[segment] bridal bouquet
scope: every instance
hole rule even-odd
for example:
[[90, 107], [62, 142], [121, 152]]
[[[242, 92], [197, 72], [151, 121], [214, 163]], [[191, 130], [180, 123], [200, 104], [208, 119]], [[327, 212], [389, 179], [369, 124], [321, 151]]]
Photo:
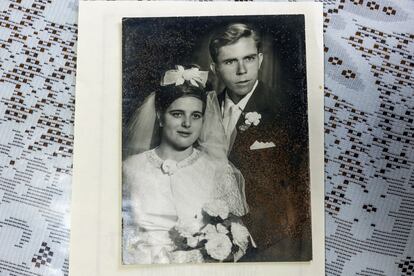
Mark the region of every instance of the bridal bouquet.
[[170, 230], [170, 236], [175, 245], [176, 249], [173, 253], [174, 258], [174, 262], [215, 262], [232, 261], [237, 262], [246, 252], [250, 243], [250, 235], [247, 229], [242, 223], [240, 217], [236, 216], [229, 212], [229, 208], [225, 202], [221, 200], [216, 200], [204, 205], [202, 211], [203, 218], [201, 228], [199, 223], [183, 222], [179, 222], [175, 227]]

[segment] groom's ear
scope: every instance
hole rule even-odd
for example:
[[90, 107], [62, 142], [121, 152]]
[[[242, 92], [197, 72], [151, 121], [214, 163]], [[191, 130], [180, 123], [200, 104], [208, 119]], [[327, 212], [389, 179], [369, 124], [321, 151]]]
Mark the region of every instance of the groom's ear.
[[259, 69], [260, 69], [263, 59], [263, 53], [258, 52], [260, 53], [258, 53], [259, 65]]
[[217, 74], [216, 71], [216, 65], [213, 61], [210, 65], [210, 67], [211, 71], [215, 74]]

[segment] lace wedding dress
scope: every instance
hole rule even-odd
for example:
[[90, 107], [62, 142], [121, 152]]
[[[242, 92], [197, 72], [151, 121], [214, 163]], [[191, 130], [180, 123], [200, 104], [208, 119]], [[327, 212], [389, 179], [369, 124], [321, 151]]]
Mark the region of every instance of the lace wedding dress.
[[201, 212], [203, 205], [216, 199], [220, 199], [226, 202], [231, 213], [240, 216], [245, 214], [245, 206], [232, 167], [226, 162], [212, 161], [204, 152], [194, 149], [192, 154], [184, 160], [177, 162], [170, 160], [165, 161], [158, 157], [154, 149], [130, 157], [123, 162], [123, 264], [134, 264], [167, 263], [173, 262], [171, 254], [175, 247], [169, 236], [169, 232], [177, 223], [187, 224], [191, 227], [202, 227], [202, 216]]

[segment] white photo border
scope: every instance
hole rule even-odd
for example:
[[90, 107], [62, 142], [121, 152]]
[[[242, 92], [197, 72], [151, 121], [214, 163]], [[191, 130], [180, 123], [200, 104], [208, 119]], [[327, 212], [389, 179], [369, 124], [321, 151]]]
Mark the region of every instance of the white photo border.
[[[75, 129], [74, 173], [72, 189], [70, 263], [70, 275], [84, 276], [149, 275], [273, 275], [324, 275], [324, 192], [323, 97], [323, 54], [322, 3], [209, 2], [81, 2], [79, 16], [78, 66], [77, 79]], [[216, 264], [152, 265], [122, 265], [121, 254], [121, 149], [122, 65], [122, 17], [204, 16], [221, 15], [276, 15], [279, 14], [305, 14], [306, 52], [310, 163], [313, 260], [309, 262]]]

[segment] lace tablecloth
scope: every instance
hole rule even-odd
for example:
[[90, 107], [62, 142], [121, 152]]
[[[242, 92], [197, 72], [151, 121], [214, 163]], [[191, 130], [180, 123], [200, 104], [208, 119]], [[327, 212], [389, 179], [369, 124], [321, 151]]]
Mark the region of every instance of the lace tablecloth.
[[[326, 252], [326, 275], [414, 275], [414, 126], [413, 60], [414, 38], [414, 2], [409, 0], [397, 1], [375, 0], [324, 0], [325, 68], [325, 132]], [[70, 201], [72, 166], [78, 1], [73, 0], [4, 0], [0, 2], [0, 253], [0, 275], [67, 275], [70, 225]]]

